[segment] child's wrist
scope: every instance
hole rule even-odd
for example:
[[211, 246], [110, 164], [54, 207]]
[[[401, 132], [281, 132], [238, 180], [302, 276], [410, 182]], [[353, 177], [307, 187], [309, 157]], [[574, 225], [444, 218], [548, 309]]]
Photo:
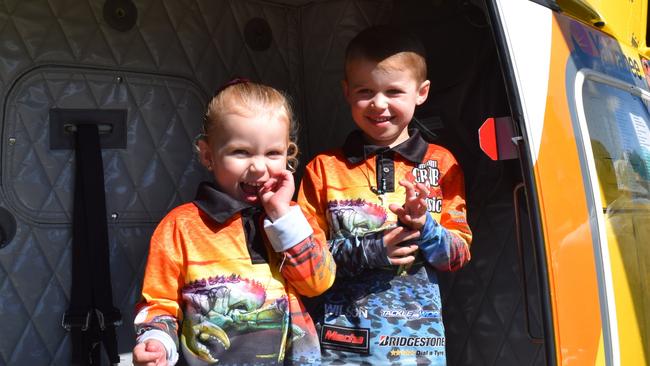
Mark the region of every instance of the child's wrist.
[[402, 221], [398, 219], [397, 225], [400, 226], [410, 229], [420, 231], [425, 227], [426, 221], [426, 215], [421, 222], [419, 221], [413, 221], [409, 224], [405, 223]]
[[274, 222], [280, 218], [287, 214], [290, 208], [290, 205], [286, 204], [288, 205], [282, 205], [273, 207], [269, 209], [268, 209], [266, 213], [269, 218]]
[[429, 214], [427, 214], [425, 222], [421, 230], [420, 229], [421, 235], [418, 241], [420, 243], [427, 242], [431, 240], [436, 236], [437, 230], [440, 226], [434, 218]]
[[179, 357], [176, 345], [170, 336], [166, 333], [162, 331], [157, 329], [147, 331], [136, 338], [136, 343], [145, 343], [150, 340], [156, 340], [162, 344], [166, 354], [166, 358], [169, 365], [173, 365], [177, 362]]
[[264, 229], [275, 252], [282, 252], [287, 250], [298, 244], [309, 236], [313, 234], [313, 230], [307, 219], [302, 212], [299, 206], [290, 206], [286, 215], [281, 216], [278, 220], [272, 221], [270, 217], [265, 218], [264, 223]]

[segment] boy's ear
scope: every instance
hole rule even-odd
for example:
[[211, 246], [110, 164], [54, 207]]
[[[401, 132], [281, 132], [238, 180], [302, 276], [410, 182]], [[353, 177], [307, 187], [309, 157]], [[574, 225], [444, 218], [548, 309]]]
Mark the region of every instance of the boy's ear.
[[347, 80], [343, 79], [341, 82], [342, 89], [344, 97], [347, 99], [348, 99], [349, 95], [349, 90]]
[[196, 143], [199, 151], [199, 156], [201, 164], [211, 171], [212, 165], [212, 156], [210, 147], [208, 143], [205, 138], [199, 138]]
[[418, 91], [418, 96], [416, 102], [417, 105], [420, 105], [425, 102], [428, 96], [430, 85], [431, 84], [429, 80], [426, 80], [421, 83], [419, 88]]

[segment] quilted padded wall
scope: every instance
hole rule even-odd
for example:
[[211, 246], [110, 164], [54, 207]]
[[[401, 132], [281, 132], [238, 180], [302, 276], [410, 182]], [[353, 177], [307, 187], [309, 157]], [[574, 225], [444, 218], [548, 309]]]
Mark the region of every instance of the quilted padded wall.
[[309, 71], [304, 73], [304, 101], [305, 117], [303, 126], [306, 131], [304, 157], [300, 160], [308, 161], [314, 154], [341, 144], [347, 135], [354, 127], [347, 105], [343, 97], [341, 83], [343, 72], [343, 58], [346, 45], [360, 30], [371, 25], [389, 22], [392, 6], [391, 1], [330, 1], [302, 8], [300, 17], [303, 31], [302, 43], [304, 47], [304, 68]]
[[[343, 130], [333, 134], [333, 122], [344, 118], [331, 106], [342, 106], [338, 81], [340, 47], [361, 28], [381, 21], [388, 1], [330, 1], [302, 6], [290, 6], [261, 1], [211, 0], [136, 0], [138, 15], [135, 27], [123, 33], [111, 28], [102, 16], [103, 0], [1, 0], [0, 5], [0, 85], [2, 125], [0, 205], [14, 213], [18, 224], [16, 238], [0, 251], [0, 322], [3, 334], [0, 338], [0, 365], [69, 365], [70, 339], [59, 323], [69, 299], [72, 201], [74, 169], [73, 151], [49, 149], [49, 108], [127, 109], [127, 148], [103, 150], [114, 300], [123, 313], [125, 324], [118, 329], [119, 351], [126, 354], [123, 364], [129, 364], [128, 354], [133, 346], [132, 309], [137, 299], [149, 238], [158, 220], [171, 208], [192, 198], [198, 181], [208, 178], [192, 153], [192, 138], [197, 134], [204, 105], [215, 90], [234, 75], [246, 76], [288, 91], [295, 101], [299, 119], [319, 128], [302, 128], [303, 158], [322, 147], [326, 140], [316, 138], [325, 132], [334, 138], [346, 135]], [[245, 45], [244, 28], [251, 18], [263, 18], [273, 31], [270, 48], [257, 52]], [[311, 94], [304, 94], [304, 85], [310, 86]]]
[[39, 67], [23, 75], [8, 93], [3, 141], [12, 141], [3, 148], [3, 186], [9, 204], [16, 213], [35, 223], [64, 223], [71, 222], [74, 179], [74, 150], [51, 150], [49, 141], [50, 129], [49, 112], [51, 108], [71, 108], [118, 109], [127, 110], [127, 149], [105, 149], [103, 153], [106, 181], [107, 208], [111, 214], [117, 215], [119, 222], [154, 222], [175, 205], [192, 199], [191, 192], [178, 187], [189, 187], [203, 177], [204, 170], [197, 164], [192, 164], [194, 152], [187, 145], [199, 131], [198, 127], [205, 99], [197, 86], [185, 79], [100, 70], [45, 67]]
[[[134, 0], [139, 15], [134, 28], [124, 33], [111, 28], [102, 17], [103, 0], [0, 0], [0, 114], [2, 118], [0, 141], [0, 205], [13, 213], [18, 223], [16, 238], [0, 251], [0, 365], [69, 365], [70, 339], [59, 323], [69, 301], [72, 200], [74, 160], [73, 151], [49, 149], [49, 108], [126, 109], [127, 113], [127, 148], [103, 150], [114, 300], [123, 313], [125, 323], [118, 331], [120, 353], [129, 354], [135, 337], [131, 326], [149, 240], [157, 221], [171, 208], [192, 198], [198, 181], [208, 178], [192, 151], [192, 138], [197, 134], [204, 104], [217, 88], [233, 76], [247, 76], [286, 91], [292, 96], [301, 125], [302, 164], [321, 150], [339, 145], [353, 127], [341, 91], [343, 48], [354, 35], [366, 26], [391, 21], [394, 9], [391, 0], [272, 1], [254, 0]], [[497, 365], [544, 364], [541, 345], [530, 343], [523, 327], [524, 311], [515, 250], [512, 204], [507, 190], [502, 196], [470, 206], [470, 221], [475, 232], [472, 263], [457, 274], [442, 276], [450, 365]], [[256, 52], [245, 44], [244, 28], [253, 17], [265, 19], [273, 32], [269, 49]], [[466, 173], [478, 181], [493, 181], [492, 166], [478, 166]], [[539, 334], [539, 313], [533, 302], [531, 308], [533, 330]], [[534, 293], [534, 277], [529, 273], [530, 289]], [[530, 252], [526, 252], [528, 264], [532, 263]], [[421, 11], [420, 18], [427, 19], [427, 13]], [[123, 364], [130, 363], [126, 354]], [[426, 3], [438, 5], [445, 1]]]

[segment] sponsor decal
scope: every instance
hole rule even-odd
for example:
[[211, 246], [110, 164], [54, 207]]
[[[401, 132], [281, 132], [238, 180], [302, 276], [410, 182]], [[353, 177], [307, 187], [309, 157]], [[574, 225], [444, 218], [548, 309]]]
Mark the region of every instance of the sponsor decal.
[[342, 315], [348, 318], [368, 318], [368, 312], [367, 308], [353, 304], [349, 304], [345, 305], [341, 304], [324, 303], [325, 311], [326, 316], [340, 316]]
[[379, 347], [402, 347], [406, 346], [411, 347], [445, 347], [445, 338], [440, 336], [436, 337], [410, 337], [398, 336], [380, 335], [379, 340]]
[[328, 349], [333, 349], [357, 353], [368, 354], [369, 352], [369, 329], [365, 328], [353, 328], [330, 325], [323, 325], [321, 328], [321, 347]]
[[381, 316], [385, 318], [398, 318], [410, 320], [437, 318], [441, 317], [439, 311], [429, 310], [418, 310], [396, 309], [381, 310]]
[[[439, 187], [440, 173], [437, 160], [428, 160], [425, 162], [412, 169], [411, 174], [413, 175], [415, 183], [422, 183], [431, 187]], [[425, 198], [427, 206], [427, 211], [439, 213], [442, 211], [442, 198], [434, 195], [435, 190], [431, 190], [428, 197]]]
[[412, 169], [412, 174], [414, 177], [416, 183], [421, 183], [428, 184], [433, 187], [439, 186], [440, 172], [438, 168], [438, 160], [427, 160], [424, 164], [420, 164], [416, 167]]
[[403, 349], [394, 349], [390, 351], [390, 356], [432, 356], [439, 357], [444, 356], [445, 352], [437, 350], [425, 350]]

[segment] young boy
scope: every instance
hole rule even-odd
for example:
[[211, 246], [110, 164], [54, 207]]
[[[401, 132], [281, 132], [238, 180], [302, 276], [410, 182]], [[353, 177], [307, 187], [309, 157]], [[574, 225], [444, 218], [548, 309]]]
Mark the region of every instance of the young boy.
[[337, 265], [337, 277], [332, 288], [312, 304], [312, 314], [318, 325], [324, 364], [384, 364], [445, 364], [445, 337], [441, 314], [441, 304], [436, 271], [454, 271], [468, 262], [471, 232], [466, 220], [463, 173], [452, 154], [441, 146], [426, 143], [417, 131], [408, 129], [416, 107], [427, 99], [430, 83], [426, 78], [426, 65], [423, 46], [413, 36], [388, 26], [377, 26], [362, 31], [349, 44], [346, 51], [343, 90], [355, 123], [360, 130], [350, 134], [342, 147], [316, 156], [307, 166], [297, 200], [305, 210], [318, 218], [319, 224], [328, 235], [328, 243]]

